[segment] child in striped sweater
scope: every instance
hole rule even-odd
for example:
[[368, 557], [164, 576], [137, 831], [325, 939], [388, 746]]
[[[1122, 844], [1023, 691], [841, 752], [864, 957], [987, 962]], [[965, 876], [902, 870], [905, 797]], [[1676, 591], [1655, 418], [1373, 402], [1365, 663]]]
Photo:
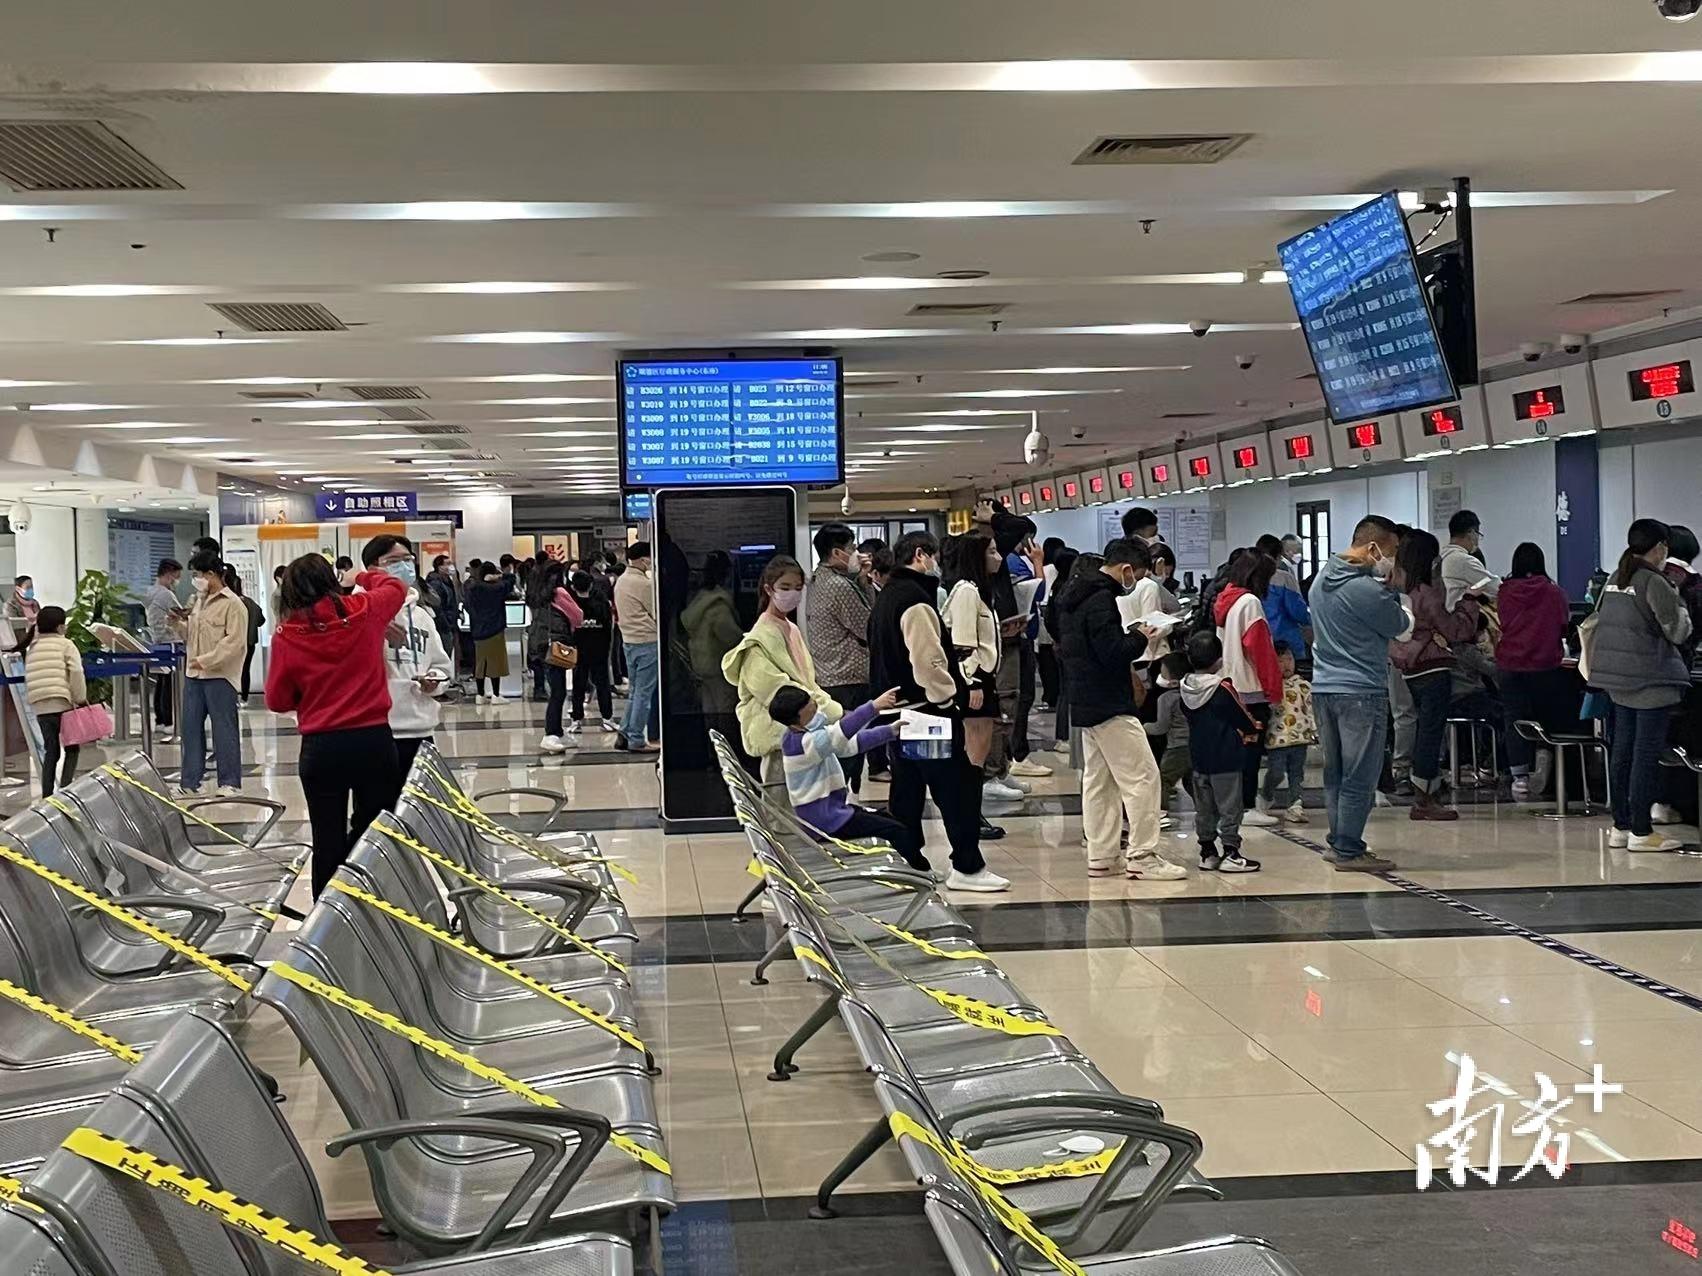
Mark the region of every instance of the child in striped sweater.
[[808, 691], [789, 684], [776, 691], [769, 705], [770, 716], [785, 729], [780, 748], [788, 795], [799, 819], [820, 833], [845, 839], [874, 838], [892, 845], [912, 868], [925, 872], [932, 871], [919, 843], [900, 822], [889, 816], [852, 803], [840, 758], [854, 756], [879, 748], [896, 738], [895, 725], [874, 723], [877, 715], [895, 708], [898, 695], [896, 688], [848, 712], [837, 722], [829, 723]]

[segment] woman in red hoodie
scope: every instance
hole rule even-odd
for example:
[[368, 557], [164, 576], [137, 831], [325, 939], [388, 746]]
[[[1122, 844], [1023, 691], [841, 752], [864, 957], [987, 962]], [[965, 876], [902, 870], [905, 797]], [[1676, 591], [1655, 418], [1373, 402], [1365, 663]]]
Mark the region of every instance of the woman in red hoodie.
[[[1498, 687], [1503, 701], [1507, 729], [1504, 736], [1513, 782], [1513, 796], [1518, 802], [1541, 796], [1547, 787], [1547, 774], [1553, 759], [1547, 750], [1537, 757], [1532, 746], [1511, 725], [1525, 719], [1539, 721], [1554, 730], [1577, 730], [1579, 698], [1577, 679], [1562, 668], [1563, 643], [1570, 619], [1570, 603], [1563, 589], [1547, 576], [1542, 548], [1527, 541], [1517, 546], [1512, 557], [1512, 570], [1496, 594], [1501, 633], [1495, 655]], [[1533, 775], [1533, 762], [1540, 763]]]
[[400, 580], [383, 571], [364, 571], [356, 579], [362, 592], [344, 596], [334, 569], [320, 554], [306, 554], [287, 566], [280, 588], [282, 619], [274, 632], [266, 688], [266, 706], [277, 713], [295, 713], [301, 738], [299, 770], [311, 822], [313, 851], [312, 882], [316, 898], [372, 819], [396, 799], [402, 782], [395, 743], [388, 724], [390, 707], [384, 656], [385, 632], [404, 605], [408, 592]]

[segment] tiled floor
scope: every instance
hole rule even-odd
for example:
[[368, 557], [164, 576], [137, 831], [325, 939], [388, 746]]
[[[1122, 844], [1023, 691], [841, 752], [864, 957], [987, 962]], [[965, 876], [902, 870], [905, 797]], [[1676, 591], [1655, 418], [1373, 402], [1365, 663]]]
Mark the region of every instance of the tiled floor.
[[[1058, 769], [1023, 806], [989, 812], [1009, 836], [986, 847], [991, 865], [1014, 881], [1009, 896], [960, 900], [987, 951], [1122, 1089], [1162, 1102], [1169, 1118], [1202, 1133], [1205, 1172], [1257, 1197], [1305, 1197], [1370, 1190], [1411, 1192], [1417, 1147], [1447, 1123], [1430, 1108], [1452, 1093], [1462, 1055], [1501, 1088], [1473, 1104], [1505, 1103], [1509, 1129], [1547, 1076], [1565, 1096], [1600, 1063], [1608, 1082], [1625, 1085], [1596, 1113], [1582, 1096], [1559, 1113], [1554, 1129], [1570, 1136], [1569, 1164], [1617, 1163], [1620, 1183], [1663, 1177], [1702, 1182], [1702, 1013], [1381, 879], [1333, 872], [1312, 849], [1270, 830], [1249, 830], [1247, 850], [1265, 863], [1260, 874], [1230, 877], [1195, 872], [1185, 819], [1167, 838], [1167, 853], [1191, 867], [1187, 881], [1156, 883], [1087, 879], [1074, 777], [1053, 754]], [[765, 1080], [774, 1050], [817, 1003], [788, 960], [763, 988], [749, 985], [751, 960], [768, 943], [762, 913], [738, 927], [726, 916], [749, 888], [746, 842], [737, 833], [666, 837], [655, 824], [655, 761], [613, 752], [602, 734], [584, 736], [564, 759], [536, 755], [541, 706], [513, 702], [499, 707], [455, 706], [437, 739], [472, 790], [524, 783], [567, 794], [575, 827], [595, 830], [603, 850], [640, 877], [622, 891], [645, 939], [636, 975], [648, 1038], [666, 1068], [657, 1091], [682, 1200], [764, 1204], [760, 1218], [785, 1215], [879, 1115], [868, 1079], [836, 1024], [799, 1054], [803, 1071], [784, 1085]], [[1410, 879], [1686, 991], [1702, 996], [1702, 857], [1632, 855], [1606, 847], [1600, 820], [1544, 821], [1515, 806], [1481, 803], [1452, 825], [1411, 824], [1401, 809], [1377, 811], [1368, 837]], [[353, 1219], [374, 1213], [360, 1159], [326, 1159], [319, 1150], [344, 1121], [277, 1022], [259, 1019], [249, 1033], [263, 1064], [286, 1078], [289, 1114], [313, 1155], [335, 1217]], [[287, 723], [255, 708], [243, 714], [253, 786], [288, 802], [288, 820], [303, 818], [295, 761], [299, 743]], [[900, 1158], [888, 1148], [848, 1183], [879, 1211], [914, 1209], [892, 1191], [911, 1186]], [[1551, 1209], [1525, 1204], [1554, 1192], [1508, 1196], [1503, 1222]], [[1516, 1171], [1534, 1144], [1509, 1133], [1501, 1157]], [[1298, 839], [1321, 837], [1317, 811]]]

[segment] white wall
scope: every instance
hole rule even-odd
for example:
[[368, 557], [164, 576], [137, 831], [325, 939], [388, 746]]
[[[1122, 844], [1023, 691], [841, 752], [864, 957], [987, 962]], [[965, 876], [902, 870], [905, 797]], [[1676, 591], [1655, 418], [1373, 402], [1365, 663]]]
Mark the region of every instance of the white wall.
[[1702, 440], [1691, 438], [1670, 438], [1636, 445], [1629, 449], [1602, 449], [1604, 479], [1607, 456], [1629, 451], [1632, 456], [1630, 517], [1608, 521], [1604, 503], [1603, 552], [1611, 547], [1615, 554], [1623, 547], [1624, 530], [1633, 517], [1653, 517], [1668, 523], [1679, 523], [1696, 530], [1702, 527], [1702, 459], [1698, 459]]
[[[1524, 540], [1539, 545], [1552, 572], [1557, 559], [1555, 507], [1555, 453], [1552, 447], [1538, 444], [1501, 451], [1493, 450], [1471, 453], [1453, 461], [1456, 481], [1462, 488], [1463, 507], [1471, 509], [1482, 521], [1484, 532], [1483, 550], [1488, 568], [1500, 574], [1510, 571], [1513, 550]], [[1444, 462], [1431, 462], [1432, 483]], [[1445, 543], [1446, 527], [1430, 529]]]
[[514, 534], [512, 500], [509, 496], [477, 496], [441, 501], [434, 495], [429, 508], [446, 511], [459, 508], [463, 516], [463, 527], [456, 535], [456, 555], [462, 565], [475, 557], [484, 560], [497, 560], [503, 555], [511, 553]]
[[[16, 532], [17, 574], [32, 576], [37, 600], [43, 603], [70, 608], [74, 603], [77, 574], [76, 551], [76, 511], [70, 508], [30, 503], [30, 527]], [[104, 554], [105, 534], [104, 515], [100, 542]]]
[[108, 571], [110, 567], [110, 539], [108, 527], [108, 512], [103, 508], [75, 509], [76, 539], [76, 574], [80, 578], [83, 573], [91, 570]]

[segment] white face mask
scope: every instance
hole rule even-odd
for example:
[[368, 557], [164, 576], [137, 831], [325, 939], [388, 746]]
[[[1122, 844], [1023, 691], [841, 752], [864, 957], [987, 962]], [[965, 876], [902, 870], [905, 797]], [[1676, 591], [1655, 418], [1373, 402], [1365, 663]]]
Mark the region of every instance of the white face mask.
[[818, 710], [810, 720], [805, 729], [811, 731], [823, 729], [827, 724], [827, 719], [825, 713]]
[[789, 614], [796, 610], [801, 600], [802, 589], [777, 589], [772, 592], [771, 598], [775, 609], [785, 614]]
[[1370, 562], [1374, 573], [1379, 579], [1387, 579], [1392, 575], [1394, 567], [1394, 560], [1383, 555], [1379, 548], [1377, 557]]
[[210, 588], [210, 582], [208, 578], [204, 576], [198, 575], [193, 578], [193, 587], [196, 592], [200, 594], [204, 594], [208, 592]]

